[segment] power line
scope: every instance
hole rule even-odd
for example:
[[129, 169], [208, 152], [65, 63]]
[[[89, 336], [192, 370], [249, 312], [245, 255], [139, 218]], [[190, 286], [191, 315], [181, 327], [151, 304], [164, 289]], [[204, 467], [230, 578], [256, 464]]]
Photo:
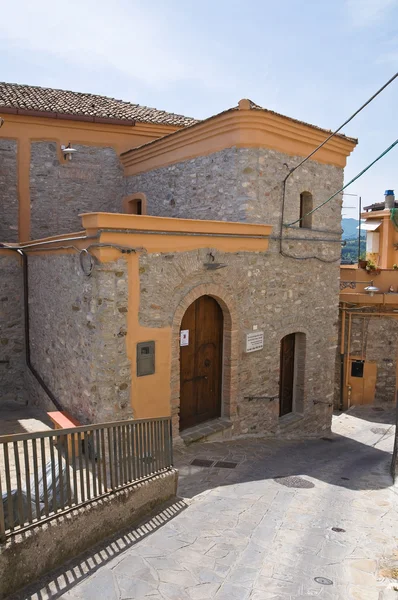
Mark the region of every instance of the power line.
[[[279, 252], [284, 256], [297, 259], [297, 257], [284, 252], [283, 249], [283, 243], [284, 215], [286, 191], [286, 183], [290, 176], [301, 166], [306, 162], [333, 137], [347, 124], [351, 121], [385, 89], [398, 77], [398, 71], [374, 94], [357, 110], [333, 132], [306, 157], [297, 165], [292, 169], [289, 172], [282, 182], [282, 203], [280, 229], [280, 239]], [[319, 258], [323, 262], [336, 262], [334, 261], [327, 261]], [[316, 256], [307, 258], [317, 258]]]
[[398, 139], [397, 139], [373, 161], [359, 173], [345, 185], [336, 192], [330, 197], [326, 200], [310, 211], [298, 219], [292, 222], [287, 224], [282, 224], [287, 228], [292, 226], [301, 221], [304, 217], [312, 214], [330, 201], [355, 181], [357, 180], [377, 162], [389, 152], [393, 148], [398, 144]]

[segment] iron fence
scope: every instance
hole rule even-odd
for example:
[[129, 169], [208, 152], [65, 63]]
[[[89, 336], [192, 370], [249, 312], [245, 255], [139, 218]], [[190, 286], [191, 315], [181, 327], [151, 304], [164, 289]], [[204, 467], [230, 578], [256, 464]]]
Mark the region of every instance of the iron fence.
[[2, 499], [0, 506], [0, 540], [4, 541], [7, 537], [82, 505], [110, 494], [117, 490], [171, 468], [172, 464], [171, 418], [123, 421], [32, 433], [0, 436], [0, 495]]

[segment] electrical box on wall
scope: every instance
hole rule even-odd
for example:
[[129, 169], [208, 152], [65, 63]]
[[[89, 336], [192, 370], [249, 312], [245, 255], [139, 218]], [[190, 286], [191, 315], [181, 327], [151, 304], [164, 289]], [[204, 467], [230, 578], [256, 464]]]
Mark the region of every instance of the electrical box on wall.
[[137, 344], [137, 377], [143, 376], [150, 375], [155, 373], [155, 341], [150, 341], [148, 342], [141, 342]]
[[364, 375], [364, 360], [353, 360], [351, 366], [351, 376], [354, 377], [358, 377], [362, 378]]

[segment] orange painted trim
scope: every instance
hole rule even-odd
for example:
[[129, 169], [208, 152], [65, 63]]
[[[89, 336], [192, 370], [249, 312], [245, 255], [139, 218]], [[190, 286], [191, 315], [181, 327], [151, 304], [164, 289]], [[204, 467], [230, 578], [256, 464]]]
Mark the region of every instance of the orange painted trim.
[[59, 426], [56, 428], [66, 429], [72, 427], [80, 426], [82, 424], [78, 420], [71, 416], [68, 412], [64, 411], [52, 411], [47, 413], [51, 420]]
[[[140, 293], [139, 255], [132, 254], [125, 257], [128, 267], [128, 282], [129, 288], [126, 345], [127, 355], [131, 363], [131, 402], [134, 418], [147, 418], [165, 416], [171, 416], [171, 386], [170, 382], [171, 364], [172, 332], [171, 327], [157, 328], [145, 327], [139, 323]], [[137, 377], [136, 368], [136, 351], [137, 343], [149, 340], [155, 341], [156, 355], [156, 369], [153, 375], [142, 377]]]
[[[251, 147], [272, 149], [293, 156], [306, 156], [326, 138], [326, 132], [307, 125], [292, 121], [288, 118], [256, 110], [237, 110], [224, 113], [191, 127], [180, 130], [176, 133], [134, 149], [122, 154], [121, 159], [124, 166], [126, 175], [131, 175], [205, 155], [211, 154], [230, 147], [247, 148]], [[357, 144], [356, 140], [337, 135], [313, 156], [311, 160], [344, 168], [347, 158]]]
[[[0, 106], [0, 116], [3, 116], [5, 122], [0, 133], [0, 137], [19, 137], [23, 129], [31, 129], [39, 134], [31, 139], [42, 140], [42, 134], [49, 139], [55, 136], [57, 140], [60, 136], [56, 132], [65, 130], [79, 132], [75, 140], [84, 140], [86, 135], [88, 135], [88, 141], [92, 141], [92, 136], [99, 133], [105, 133], [108, 135], [116, 134], [117, 138], [121, 138], [126, 140], [130, 140], [135, 137], [148, 137], [148, 141], [162, 137], [178, 130], [178, 127], [166, 125], [160, 125], [145, 123], [137, 123], [133, 126], [81, 121], [63, 120], [48, 118], [9, 114], [3, 112]], [[136, 145], [133, 141], [129, 143], [133, 145], [124, 144], [124, 149], [119, 152], [128, 150]], [[103, 145], [107, 146], [111, 145], [110, 140], [101, 136]], [[52, 131], [49, 135], [48, 131]]]
[[[44, 253], [63, 252], [67, 253], [73, 251], [72, 246], [79, 249], [90, 247], [90, 251], [102, 262], [108, 262], [120, 259], [122, 249], [130, 249], [137, 253], [143, 252], [154, 253], [169, 253], [184, 252], [204, 248], [208, 248], [226, 252], [266, 252], [269, 246], [269, 236], [273, 227], [267, 225], [229, 222], [195, 220], [107, 213], [91, 213], [82, 216], [86, 232], [74, 234], [54, 236], [21, 245], [28, 253], [31, 249]], [[84, 239], [74, 239], [82, 236]]]
[[383, 217], [387, 217], [390, 218], [390, 210], [388, 209], [383, 209], [385, 210], [381, 210], [369, 212], [365, 212], [361, 213], [361, 219], [367, 220], [371, 219], [375, 219], [379, 220]]
[[122, 205], [123, 211], [127, 214], [137, 214], [131, 210], [131, 206], [134, 201], [141, 201], [141, 211], [142, 209], [141, 215], [146, 215], [147, 211], [147, 199], [146, 194], [139, 192], [128, 195], [123, 198]]
[[166, 135], [179, 129], [178, 127], [138, 123], [134, 126], [119, 125], [66, 120], [10, 114], [3, 112], [0, 106], [0, 116], [3, 114], [4, 123], [0, 130], [0, 138], [17, 140], [17, 168], [19, 209], [18, 226], [19, 230], [18, 239], [27, 242], [30, 238], [30, 151], [31, 143], [49, 141], [56, 143], [59, 151], [58, 156], [64, 167], [69, 168], [62, 159], [60, 148], [61, 144], [67, 144], [70, 140], [71, 144], [104, 147], [112, 147], [117, 154], [134, 147]]
[[18, 240], [28, 240], [30, 236], [31, 206], [30, 201], [30, 140], [24, 137], [18, 140], [17, 149], [17, 183], [18, 205]]
[[116, 229], [135, 230], [144, 232], [187, 233], [199, 233], [209, 235], [217, 235], [223, 234], [231, 236], [257, 236], [268, 237], [272, 229], [271, 225], [256, 224], [235, 222], [158, 217], [143, 215], [136, 215], [109, 213], [85, 213], [81, 215], [83, 226], [86, 230], [109, 229]]

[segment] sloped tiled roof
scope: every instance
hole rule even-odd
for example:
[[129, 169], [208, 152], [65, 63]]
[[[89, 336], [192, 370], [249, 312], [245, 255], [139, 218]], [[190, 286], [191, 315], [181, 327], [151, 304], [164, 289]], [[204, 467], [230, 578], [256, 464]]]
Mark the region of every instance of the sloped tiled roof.
[[68, 115], [95, 121], [105, 119], [118, 120], [122, 122], [129, 121], [184, 127], [196, 123], [195, 119], [172, 113], [104, 96], [42, 87], [0, 82], [0, 113], [2, 109], [14, 109], [22, 114], [27, 111], [43, 112], [43, 116]]

